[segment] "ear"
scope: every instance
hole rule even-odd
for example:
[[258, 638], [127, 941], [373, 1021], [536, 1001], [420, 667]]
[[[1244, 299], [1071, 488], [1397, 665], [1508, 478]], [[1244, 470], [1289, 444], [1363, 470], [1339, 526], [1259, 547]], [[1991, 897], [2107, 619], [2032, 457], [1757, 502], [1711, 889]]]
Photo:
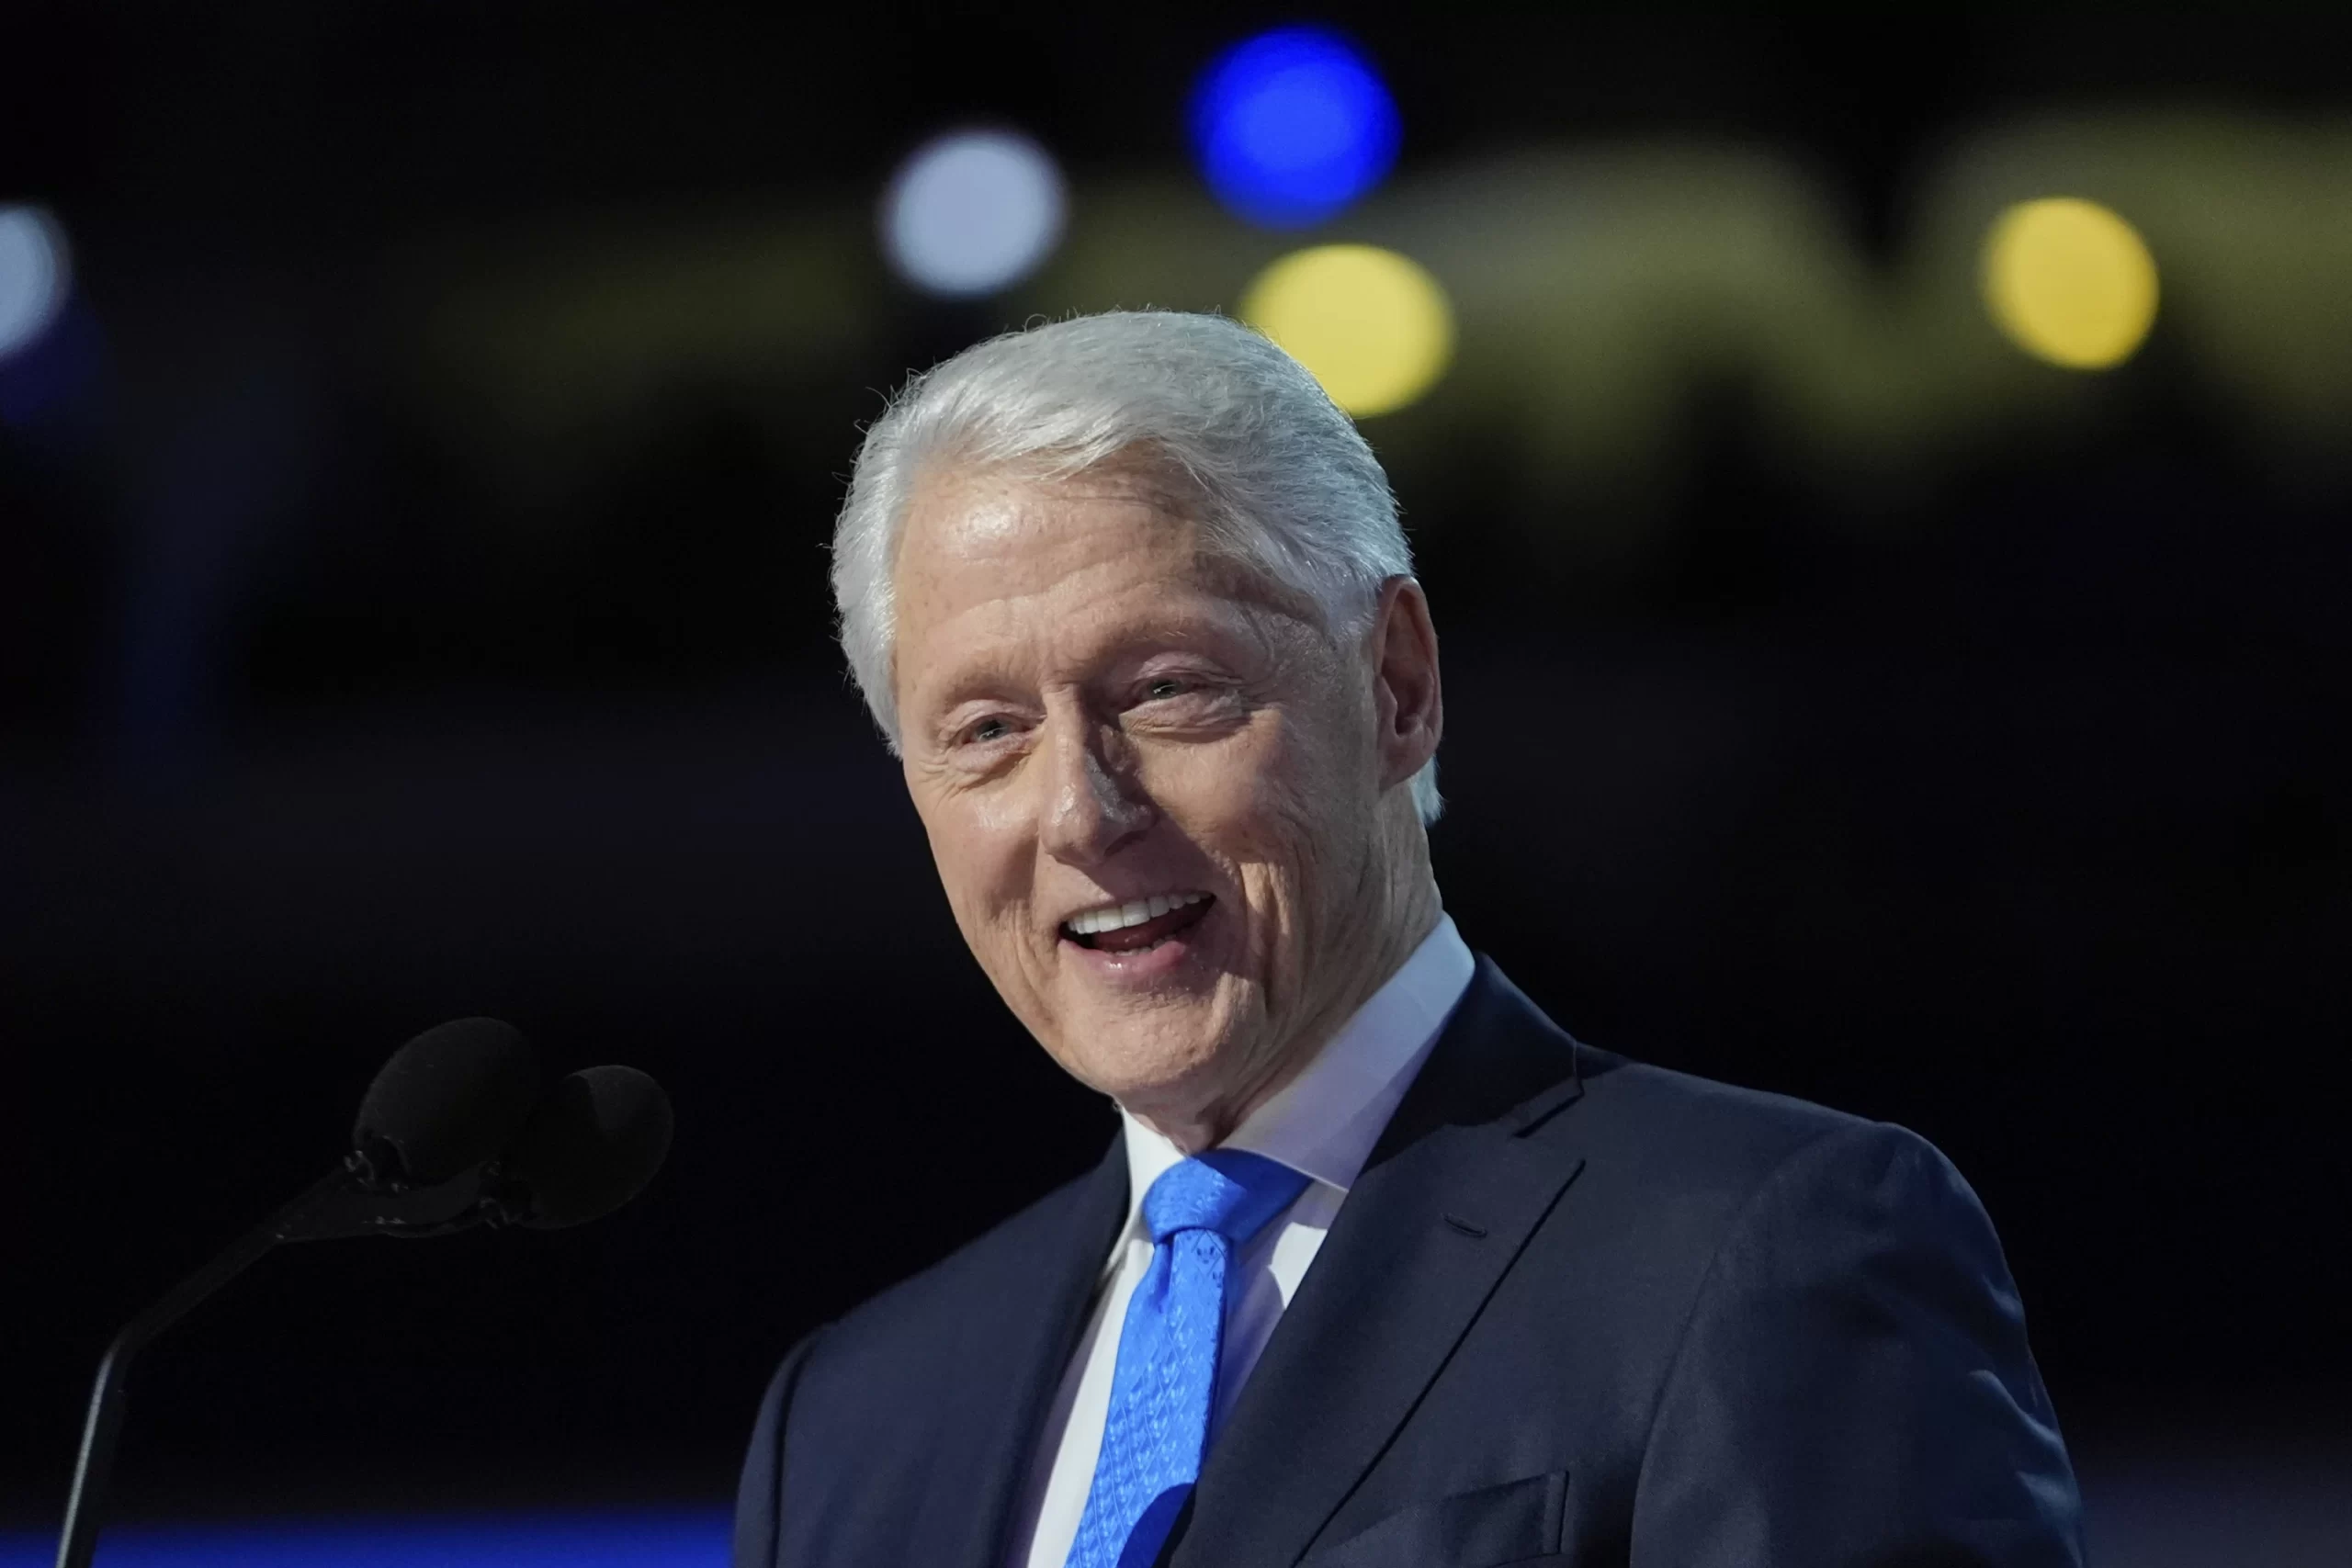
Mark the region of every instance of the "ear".
[[1408, 576], [1387, 578], [1381, 588], [1371, 644], [1374, 663], [1375, 743], [1381, 757], [1382, 788], [1389, 788], [1412, 777], [1433, 757], [1442, 738], [1443, 720], [1438, 644], [1427, 600], [1419, 583]]

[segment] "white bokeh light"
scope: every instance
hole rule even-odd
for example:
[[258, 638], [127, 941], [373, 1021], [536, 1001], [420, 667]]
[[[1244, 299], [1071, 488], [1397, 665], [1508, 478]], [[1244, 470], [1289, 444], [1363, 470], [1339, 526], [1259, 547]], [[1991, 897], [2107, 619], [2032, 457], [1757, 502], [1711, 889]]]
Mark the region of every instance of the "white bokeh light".
[[53, 219], [42, 209], [18, 205], [0, 206], [0, 357], [28, 345], [44, 331], [62, 307], [70, 285], [70, 266], [64, 235]]
[[1035, 142], [1013, 132], [959, 131], [936, 138], [912, 152], [894, 175], [882, 201], [881, 224], [885, 249], [893, 266], [914, 287], [939, 295], [966, 298], [990, 294], [1019, 281], [1044, 262], [1061, 236], [1066, 209], [1064, 179], [1050, 155]]

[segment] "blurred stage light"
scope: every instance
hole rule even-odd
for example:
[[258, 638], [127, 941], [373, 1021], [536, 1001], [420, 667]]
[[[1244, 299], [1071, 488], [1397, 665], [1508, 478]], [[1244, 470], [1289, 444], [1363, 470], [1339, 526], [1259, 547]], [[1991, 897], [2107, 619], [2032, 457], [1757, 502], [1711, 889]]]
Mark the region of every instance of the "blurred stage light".
[[2009, 208], [1994, 222], [1985, 242], [1983, 279], [1986, 305], [1996, 325], [2026, 353], [2060, 367], [2086, 370], [2106, 369], [2123, 363], [2141, 345], [2154, 322], [2159, 298], [2155, 262], [2137, 231], [2113, 210], [2083, 199], [2059, 197], [2027, 201]]
[[45, 210], [32, 206], [0, 206], [0, 357], [29, 344], [51, 324], [63, 305], [70, 284], [70, 266], [63, 231]]
[[[413, 1568], [424, 1563], [439, 1568], [712, 1568], [725, 1562], [731, 1522], [724, 1509], [681, 1508], [440, 1517], [316, 1518], [168, 1526], [133, 1523], [107, 1529], [96, 1560], [102, 1568]], [[0, 1568], [48, 1568], [55, 1554], [54, 1536], [0, 1532]]]
[[1048, 256], [1060, 237], [1066, 214], [1065, 182], [1050, 155], [1032, 140], [1013, 132], [974, 130], [944, 134], [922, 146], [902, 164], [885, 194], [881, 217], [885, 249], [893, 266], [914, 287], [935, 295], [967, 298], [994, 293], [1025, 277]]
[[1370, 62], [1348, 42], [1322, 28], [1298, 27], [1267, 32], [1236, 46], [1211, 64], [1195, 91], [1192, 110], [1193, 139], [1207, 181], [1219, 198], [1246, 220], [1273, 227], [1304, 227], [1332, 216], [1380, 182], [1394, 163], [1401, 136], [1396, 103]]
[[1453, 340], [1453, 309], [1436, 280], [1417, 263], [1394, 252], [1363, 244], [1336, 244], [1298, 251], [1274, 263], [1253, 282], [1243, 299], [1242, 316], [1311, 370], [1336, 402], [1358, 418], [1391, 412], [1418, 400], [1442, 375], [1451, 358]]

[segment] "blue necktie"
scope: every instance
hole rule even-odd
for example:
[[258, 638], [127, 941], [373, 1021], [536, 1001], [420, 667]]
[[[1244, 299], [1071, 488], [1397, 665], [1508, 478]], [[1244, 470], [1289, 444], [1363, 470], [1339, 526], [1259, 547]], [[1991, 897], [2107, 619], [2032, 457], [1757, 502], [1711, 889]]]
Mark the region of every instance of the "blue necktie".
[[1201, 1470], [1215, 1401], [1232, 1254], [1292, 1202], [1310, 1179], [1270, 1159], [1236, 1150], [1214, 1149], [1169, 1168], [1149, 1188], [1141, 1210], [1155, 1244], [1151, 1263], [1130, 1300], [1119, 1342], [1103, 1437], [1088, 1498], [1065, 1568], [1142, 1568], [1151, 1562]]

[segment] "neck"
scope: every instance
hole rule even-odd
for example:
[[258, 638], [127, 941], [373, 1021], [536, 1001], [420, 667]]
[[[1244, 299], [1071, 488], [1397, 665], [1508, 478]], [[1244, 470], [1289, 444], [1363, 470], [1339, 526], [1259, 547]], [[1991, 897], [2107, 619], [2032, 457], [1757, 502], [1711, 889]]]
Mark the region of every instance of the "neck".
[[1345, 955], [1346, 975], [1311, 1009], [1289, 1023], [1282, 1039], [1259, 1056], [1263, 1066], [1220, 1093], [1180, 1106], [1127, 1104], [1130, 1114], [1189, 1156], [1224, 1143], [1251, 1113], [1296, 1078], [1354, 1014], [1402, 967], [1436, 925], [1443, 910], [1429, 857], [1426, 837], [1416, 817], [1408, 840], [1356, 907], [1372, 911], [1368, 920], [1346, 923], [1323, 951]]

